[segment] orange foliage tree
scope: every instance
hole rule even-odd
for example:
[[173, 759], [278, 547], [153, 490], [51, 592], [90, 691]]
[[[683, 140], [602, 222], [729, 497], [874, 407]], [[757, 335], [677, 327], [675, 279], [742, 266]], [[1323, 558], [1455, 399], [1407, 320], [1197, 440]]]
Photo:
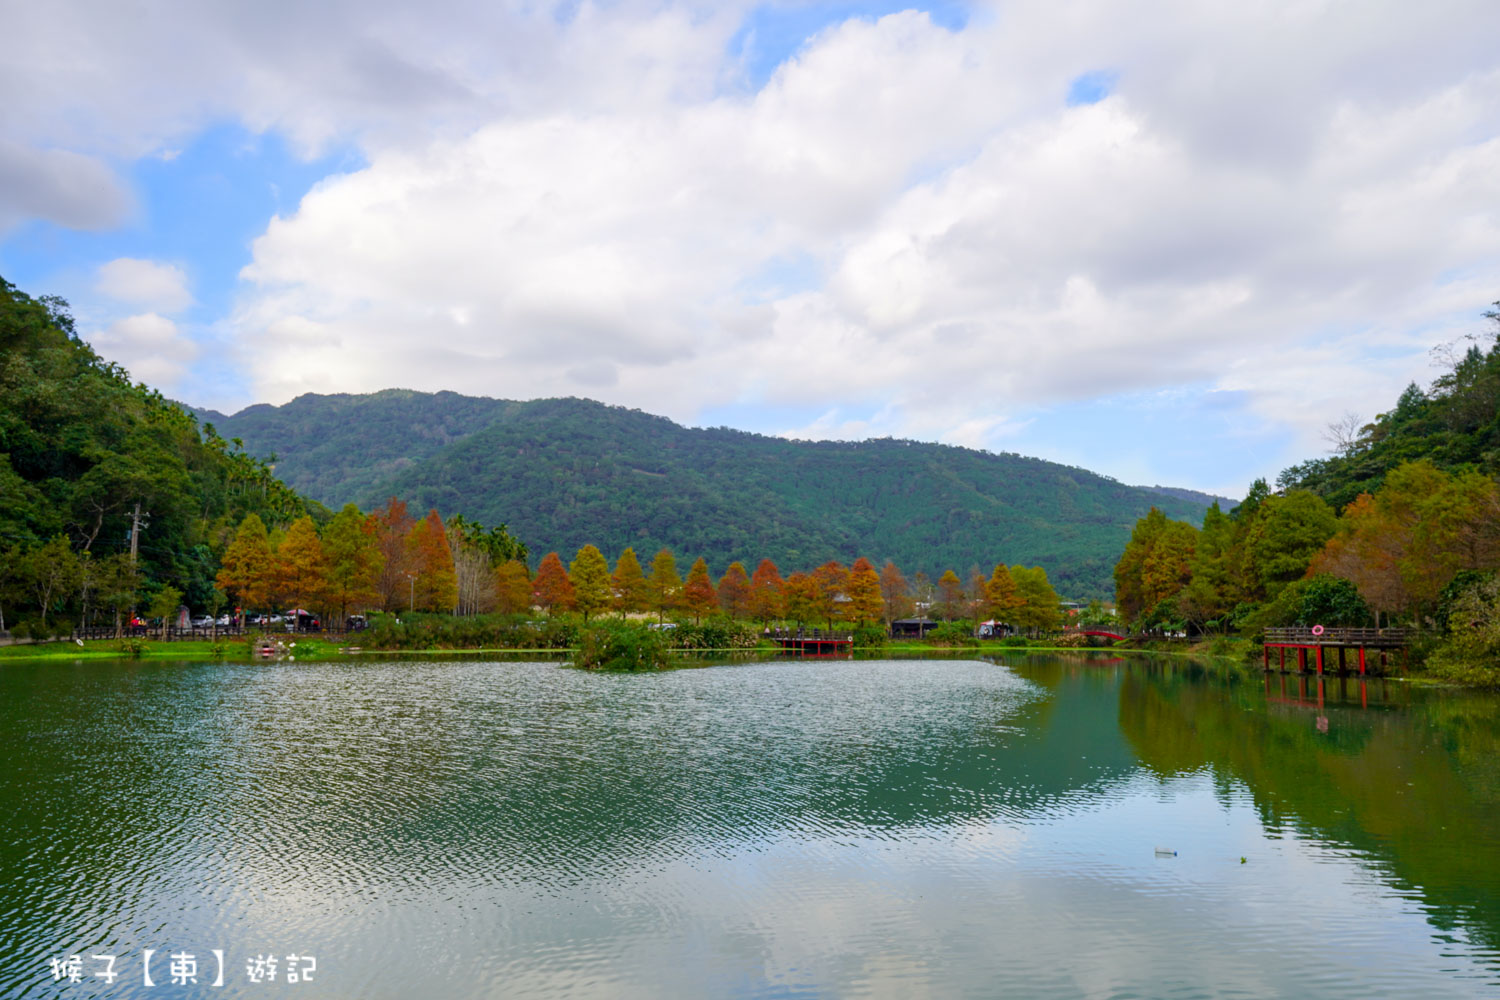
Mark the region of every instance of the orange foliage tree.
[[370, 514], [367, 522], [380, 555], [381, 567], [376, 583], [377, 602], [386, 610], [393, 611], [408, 606], [410, 590], [409, 579], [410, 572], [406, 539], [417, 522], [409, 513], [405, 502], [392, 496], [383, 507]]
[[849, 599], [846, 609], [846, 615], [852, 621], [862, 624], [881, 620], [884, 604], [880, 578], [873, 566], [865, 557], [859, 557], [849, 571], [846, 594]]
[[742, 563], [737, 561], [730, 564], [720, 581], [718, 587], [718, 598], [721, 609], [732, 618], [738, 619], [745, 617], [750, 613], [751, 597], [751, 581]]
[[244, 609], [262, 608], [268, 600], [275, 568], [266, 527], [258, 515], [251, 513], [241, 523], [221, 562], [221, 568], [216, 577], [216, 584], [228, 593], [236, 603], [242, 616]]
[[832, 628], [835, 618], [842, 617], [842, 605], [847, 602], [848, 572], [839, 562], [830, 560], [813, 571], [811, 575], [818, 586], [820, 594], [819, 613], [818, 617], [827, 623], [828, 628]]
[[519, 614], [529, 612], [532, 606], [532, 583], [526, 564], [518, 560], [509, 560], [500, 564], [496, 569], [496, 610], [503, 614]]
[[549, 613], [568, 610], [574, 606], [574, 589], [571, 581], [556, 552], [550, 552], [542, 559], [533, 582], [533, 598], [535, 603]]
[[277, 590], [290, 604], [295, 612], [305, 611], [309, 604], [320, 605], [324, 603], [328, 586], [328, 562], [311, 516], [305, 516], [293, 522], [277, 550], [276, 567]]
[[650, 598], [649, 588], [637, 557], [632, 548], [627, 546], [619, 557], [612, 577], [617, 608], [622, 615], [648, 610]]
[[905, 617], [911, 613], [911, 603], [907, 581], [893, 561], [887, 560], [880, 572], [880, 585], [886, 623]]
[[943, 573], [938, 582], [938, 596], [937, 603], [943, 620], [953, 620], [957, 618], [962, 608], [964, 596], [961, 582], [955, 572], [950, 569]]
[[699, 622], [703, 617], [710, 616], [718, 609], [718, 598], [704, 559], [700, 556], [690, 567], [688, 576], [683, 586], [683, 606], [694, 618], [695, 622]]
[[822, 589], [817, 581], [809, 574], [798, 572], [793, 574], [785, 580], [781, 589], [782, 605], [782, 614], [800, 625], [810, 620], [816, 620], [822, 616], [824, 603]]
[[414, 578], [409, 580], [408, 596], [417, 609], [438, 612], [452, 612], [458, 603], [457, 582], [452, 555], [444, 525], [437, 511], [433, 508], [426, 518], [416, 524], [408, 534], [405, 547], [407, 570]]
[[750, 615], [764, 623], [783, 616], [783, 594], [784, 582], [775, 563], [768, 558], [761, 560], [751, 580]]

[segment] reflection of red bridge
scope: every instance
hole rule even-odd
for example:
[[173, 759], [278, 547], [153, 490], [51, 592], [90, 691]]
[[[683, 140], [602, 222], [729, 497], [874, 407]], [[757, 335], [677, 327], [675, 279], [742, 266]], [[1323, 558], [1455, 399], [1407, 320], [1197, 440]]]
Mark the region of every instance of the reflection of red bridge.
[[1124, 641], [1127, 637], [1122, 634], [1111, 631], [1100, 629], [1090, 629], [1078, 627], [1072, 627], [1063, 629], [1066, 634], [1079, 634], [1087, 636], [1102, 637], [1109, 638], [1118, 641]]

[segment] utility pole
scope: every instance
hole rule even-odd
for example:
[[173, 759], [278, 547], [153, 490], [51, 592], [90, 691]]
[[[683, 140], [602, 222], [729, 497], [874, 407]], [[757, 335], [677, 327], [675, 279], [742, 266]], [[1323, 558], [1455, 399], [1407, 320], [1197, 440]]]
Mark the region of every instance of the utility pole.
[[407, 573], [410, 585], [410, 596], [409, 613], [414, 612], [414, 584], [416, 576], [415, 574]]
[[[141, 509], [141, 504], [138, 500], [134, 505], [130, 535], [130, 557], [132, 572], [137, 568], [138, 559], [139, 535], [142, 527], [149, 526], [149, 520], [146, 525], [142, 524], [143, 515]], [[132, 620], [135, 616], [137, 607], [133, 599], [130, 610]], [[144, 516], [149, 519], [149, 511]]]
[[138, 500], [134, 506], [130, 542], [130, 557], [132, 565], [136, 565], [138, 558], [138, 544], [141, 516], [141, 505]]

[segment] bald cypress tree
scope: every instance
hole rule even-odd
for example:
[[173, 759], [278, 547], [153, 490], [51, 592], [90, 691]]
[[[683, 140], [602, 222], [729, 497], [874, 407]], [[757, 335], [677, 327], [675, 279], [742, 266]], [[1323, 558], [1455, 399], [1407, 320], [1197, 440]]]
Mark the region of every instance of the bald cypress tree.
[[586, 622], [591, 614], [609, 608], [614, 600], [613, 585], [606, 560], [598, 548], [588, 543], [580, 549], [569, 567], [569, 575], [574, 591], [574, 605], [583, 615]]

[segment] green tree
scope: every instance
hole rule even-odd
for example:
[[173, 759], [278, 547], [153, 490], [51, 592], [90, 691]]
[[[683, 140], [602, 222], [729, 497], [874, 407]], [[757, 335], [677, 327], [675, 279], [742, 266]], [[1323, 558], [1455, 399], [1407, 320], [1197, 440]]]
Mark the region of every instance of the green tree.
[[73, 591], [80, 572], [77, 557], [64, 537], [56, 536], [28, 553], [25, 559], [25, 575], [41, 615], [41, 621], [44, 628], [48, 614], [55, 610], [55, 605]]
[[1022, 602], [1014, 614], [1015, 625], [1033, 634], [1058, 628], [1062, 618], [1060, 601], [1043, 568], [1038, 566], [1029, 568], [1020, 565], [1011, 567], [1011, 574]]
[[327, 598], [338, 610], [340, 626], [347, 618], [351, 608], [362, 609], [375, 604], [379, 599], [378, 587], [382, 568], [382, 557], [373, 526], [354, 504], [346, 504], [324, 528], [322, 541], [327, 561]]
[[1295, 490], [1282, 495], [1272, 495], [1265, 498], [1251, 519], [1245, 535], [1245, 578], [1251, 589], [1251, 599], [1272, 598], [1287, 584], [1304, 576], [1311, 562], [1337, 530], [1336, 514], [1320, 496], [1304, 490]]
[[581, 548], [569, 567], [569, 577], [573, 586], [575, 607], [582, 613], [586, 622], [592, 613], [609, 608], [614, 601], [613, 586], [607, 562], [597, 547], [589, 544]]
[[169, 586], [160, 588], [153, 596], [147, 610], [149, 616], [160, 620], [161, 636], [165, 640], [179, 613], [184, 595], [182, 591]]
[[658, 611], [659, 621], [663, 620], [666, 612], [681, 607], [681, 597], [682, 581], [676, 568], [675, 557], [669, 549], [664, 547], [658, 551], [653, 560], [652, 568], [648, 581], [648, 590], [650, 606]]

